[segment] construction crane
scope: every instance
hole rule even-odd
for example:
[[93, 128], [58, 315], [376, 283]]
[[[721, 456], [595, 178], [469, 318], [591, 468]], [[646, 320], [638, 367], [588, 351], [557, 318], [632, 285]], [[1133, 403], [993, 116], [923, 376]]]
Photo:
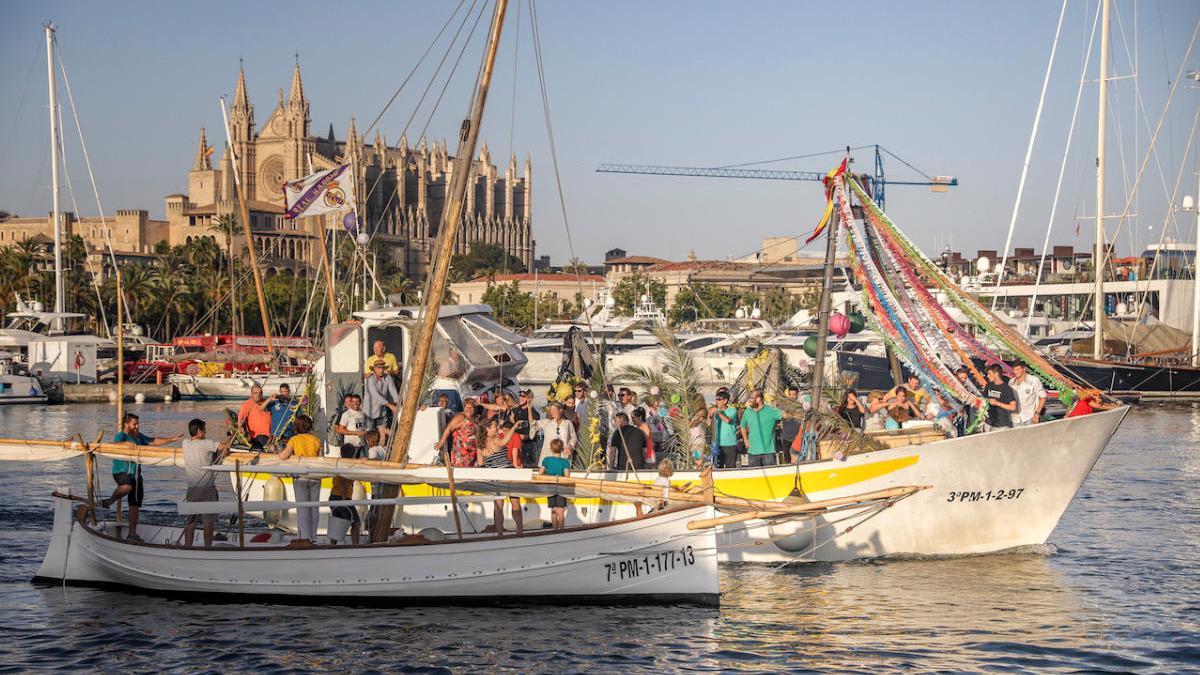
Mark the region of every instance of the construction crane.
[[[933, 192], [946, 192], [948, 188], [958, 186], [958, 178], [951, 176], [930, 176], [881, 146], [876, 144], [820, 153], [724, 167], [692, 167], [614, 164], [603, 164], [595, 171], [603, 173], [611, 173], [749, 179], [803, 181], [821, 181], [826, 175], [822, 172], [757, 169], [747, 167], [756, 164], [763, 164], [866, 149], [874, 149], [874, 172], [870, 179], [870, 191], [875, 202], [884, 209], [886, 187], [890, 185], [929, 186]], [[885, 153], [919, 174], [925, 180], [889, 180], [885, 178], [883, 157]]]

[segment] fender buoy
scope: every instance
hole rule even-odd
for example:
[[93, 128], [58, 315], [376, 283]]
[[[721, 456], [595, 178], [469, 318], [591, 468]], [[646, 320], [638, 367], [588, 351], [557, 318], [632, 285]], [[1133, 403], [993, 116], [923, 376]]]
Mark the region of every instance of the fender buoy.
[[[281, 501], [286, 499], [286, 493], [283, 482], [280, 478], [273, 476], [265, 481], [263, 488], [263, 501]], [[274, 510], [272, 511], [264, 511], [263, 515], [263, 519], [272, 527], [276, 526], [283, 517], [284, 511], [280, 510]]]

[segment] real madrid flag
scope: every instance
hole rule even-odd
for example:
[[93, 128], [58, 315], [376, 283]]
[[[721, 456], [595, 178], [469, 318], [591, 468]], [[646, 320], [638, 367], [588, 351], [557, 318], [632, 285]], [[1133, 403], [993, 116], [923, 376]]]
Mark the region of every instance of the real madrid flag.
[[341, 211], [353, 208], [355, 199], [352, 173], [348, 164], [300, 178], [284, 184], [285, 205], [286, 209], [285, 218], [290, 219], [307, 216], [312, 216]]

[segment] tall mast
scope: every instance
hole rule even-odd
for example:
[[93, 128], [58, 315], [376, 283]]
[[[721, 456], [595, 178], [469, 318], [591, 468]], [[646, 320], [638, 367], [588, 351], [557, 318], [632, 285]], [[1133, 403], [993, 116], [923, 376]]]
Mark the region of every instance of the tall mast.
[[[54, 241], [55, 285], [55, 298], [54, 311], [61, 314], [65, 311], [64, 304], [65, 289], [63, 276], [61, 231], [62, 227], [62, 216], [60, 206], [59, 183], [59, 150], [58, 107], [55, 70], [54, 63], [54, 40], [55, 28], [52, 22], [44, 26], [46, 42], [48, 73], [51, 165], [52, 199], [52, 210]], [[62, 319], [55, 319], [54, 325], [62, 329]]]
[[1098, 119], [1098, 139], [1096, 169], [1096, 248], [1093, 260], [1094, 282], [1093, 314], [1094, 318], [1093, 358], [1100, 360], [1104, 355], [1103, 321], [1105, 317], [1104, 287], [1105, 247], [1104, 208], [1106, 138], [1110, 24], [1110, 8], [1111, 0], [1102, 0]]
[[235, 151], [225, 105], [224, 97], [220, 97], [220, 104], [228, 145], [228, 152], [231, 153], [235, 190], [238, 196], [241, 218], [248, 251], [250, 255], [250, 263], [255, 286], [265, 340], [269, 352], [275, 354], [271, 334], [261, 275], [257, 262], [257, 255], [254, 245], [249, 219], [248, 206], [246, 198], [246, 186], [240, 185], [239, 171], [240, 161]]
[[[1195, 248], [1193, 262], [1193, 297], [1192, 322], [1191, 364], [1200, 368], [1200, 161], [1198, 161], [1197, 172], [1197, 191], [1194, 206], [1196, 213], [1196, 231]], [[1196, 79], [1200, 81], [1200, 74], [1197, 74]]]
[[[467, 185], [467, 176], [478, 138], [480, 125], [491, 80], [508, 0], [496, 0], [481, 71], [469, 119], [463, 121], [446, 207], [443, 211], [435, 246], [435, 253], [428, 293], [424, 305], [419, 335], [409, 365], [409, 378], [404, 391], [404, 398], [388, 460], [402, 464], [406, 462], [425, 374], [429, 365], [430, 350], [439, 315], [439, 308], [444, 295], [455, 239], [461, 220]], [[370, 528], [371, 542], [386, 540], [394, 512], [394, 506], [388, 505], [379, 507]], [[385, 483], [380, 491], [383, 498], [395, 497], [398, 493], [398, 486]], [[456, 521], [459, 517], [455, 493], [451, 492]], [[452, 465], [447, 461], [447, 470], [452, 477]]]
[[830, 319], [834, 268], [836, 260], [837, 238], [840, 218], [835, 208], [827, 227], [827, 247], [824, 264], [822, 290], [820, 298], [817, 337], [817, 346], [812, 373], [811, 394], [811, 404], [813, 412], [819, 412], [821, 403], [824, 380], [828, 328]]
[[470, 117], [463, 122], [449, 193], [449, 197], [437, 238], [438, 243], [432, 270], [428, 294], [425, 300], [419, 337], [410, 362], [410, 373], [399, 418], [399, 424], [389, 456], [390, 461], [401, 463], [406, 461], [425, 374], [429, 363], [430, 350], [446, 285], [457, 232], [461, 221], [471, 160], [474, 156], [482, 117], [492, 76], [506, 8], [508, 0], [496, 0], [481, 72]]

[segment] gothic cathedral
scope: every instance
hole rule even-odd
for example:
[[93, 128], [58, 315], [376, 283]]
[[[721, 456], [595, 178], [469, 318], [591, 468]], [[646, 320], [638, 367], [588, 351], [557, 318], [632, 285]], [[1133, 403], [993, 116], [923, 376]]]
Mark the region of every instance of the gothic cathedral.
[[[311, 136], [309, 105], [297, 63], [286, 100], [281, 89], [276, 107], [257, 131], [244, 71], [240, 71], [229, 120], [234, 154], [239, 162], [238, 183], [245, 187], [255, 240], [266, 267], [306, 275], [313, 273], [320, 251], [314, 239], [323, 227], [341, 227], [341, 217], [306, 218], [300, 223], [283, 219], [282, 183], [344, 163], [353, 165], [362, 222], [392, 255], [392, 260], [410, 279], [424, 280], [454, 168], [445, 141], [429, 144], [423, 137], [415, 148], [410, 148], [406, 136], [393, 148], [377, 130], [369, 146], [358, 134], [352, 117], [345, 140], [336, 140], [332, 124], [326, 137]], [[476, 242], [496, 243], [530, 267], [535, 253], [531, 229], [531, 163], [527, 156], [520, 174], [515, 154], [501, 177], [485, 144], [471, 165], [464, 220], [455, 245], [456, 252], [465, 252]], [[189, 175], [188, 194], [166, 197], [171, 244], [179, 244], [198, 236], [214, 236], [216, 217], [237, 212], [232, 159], [226, 151], [214, 170], [206, 131], [201, 129], [194, 165]]]

